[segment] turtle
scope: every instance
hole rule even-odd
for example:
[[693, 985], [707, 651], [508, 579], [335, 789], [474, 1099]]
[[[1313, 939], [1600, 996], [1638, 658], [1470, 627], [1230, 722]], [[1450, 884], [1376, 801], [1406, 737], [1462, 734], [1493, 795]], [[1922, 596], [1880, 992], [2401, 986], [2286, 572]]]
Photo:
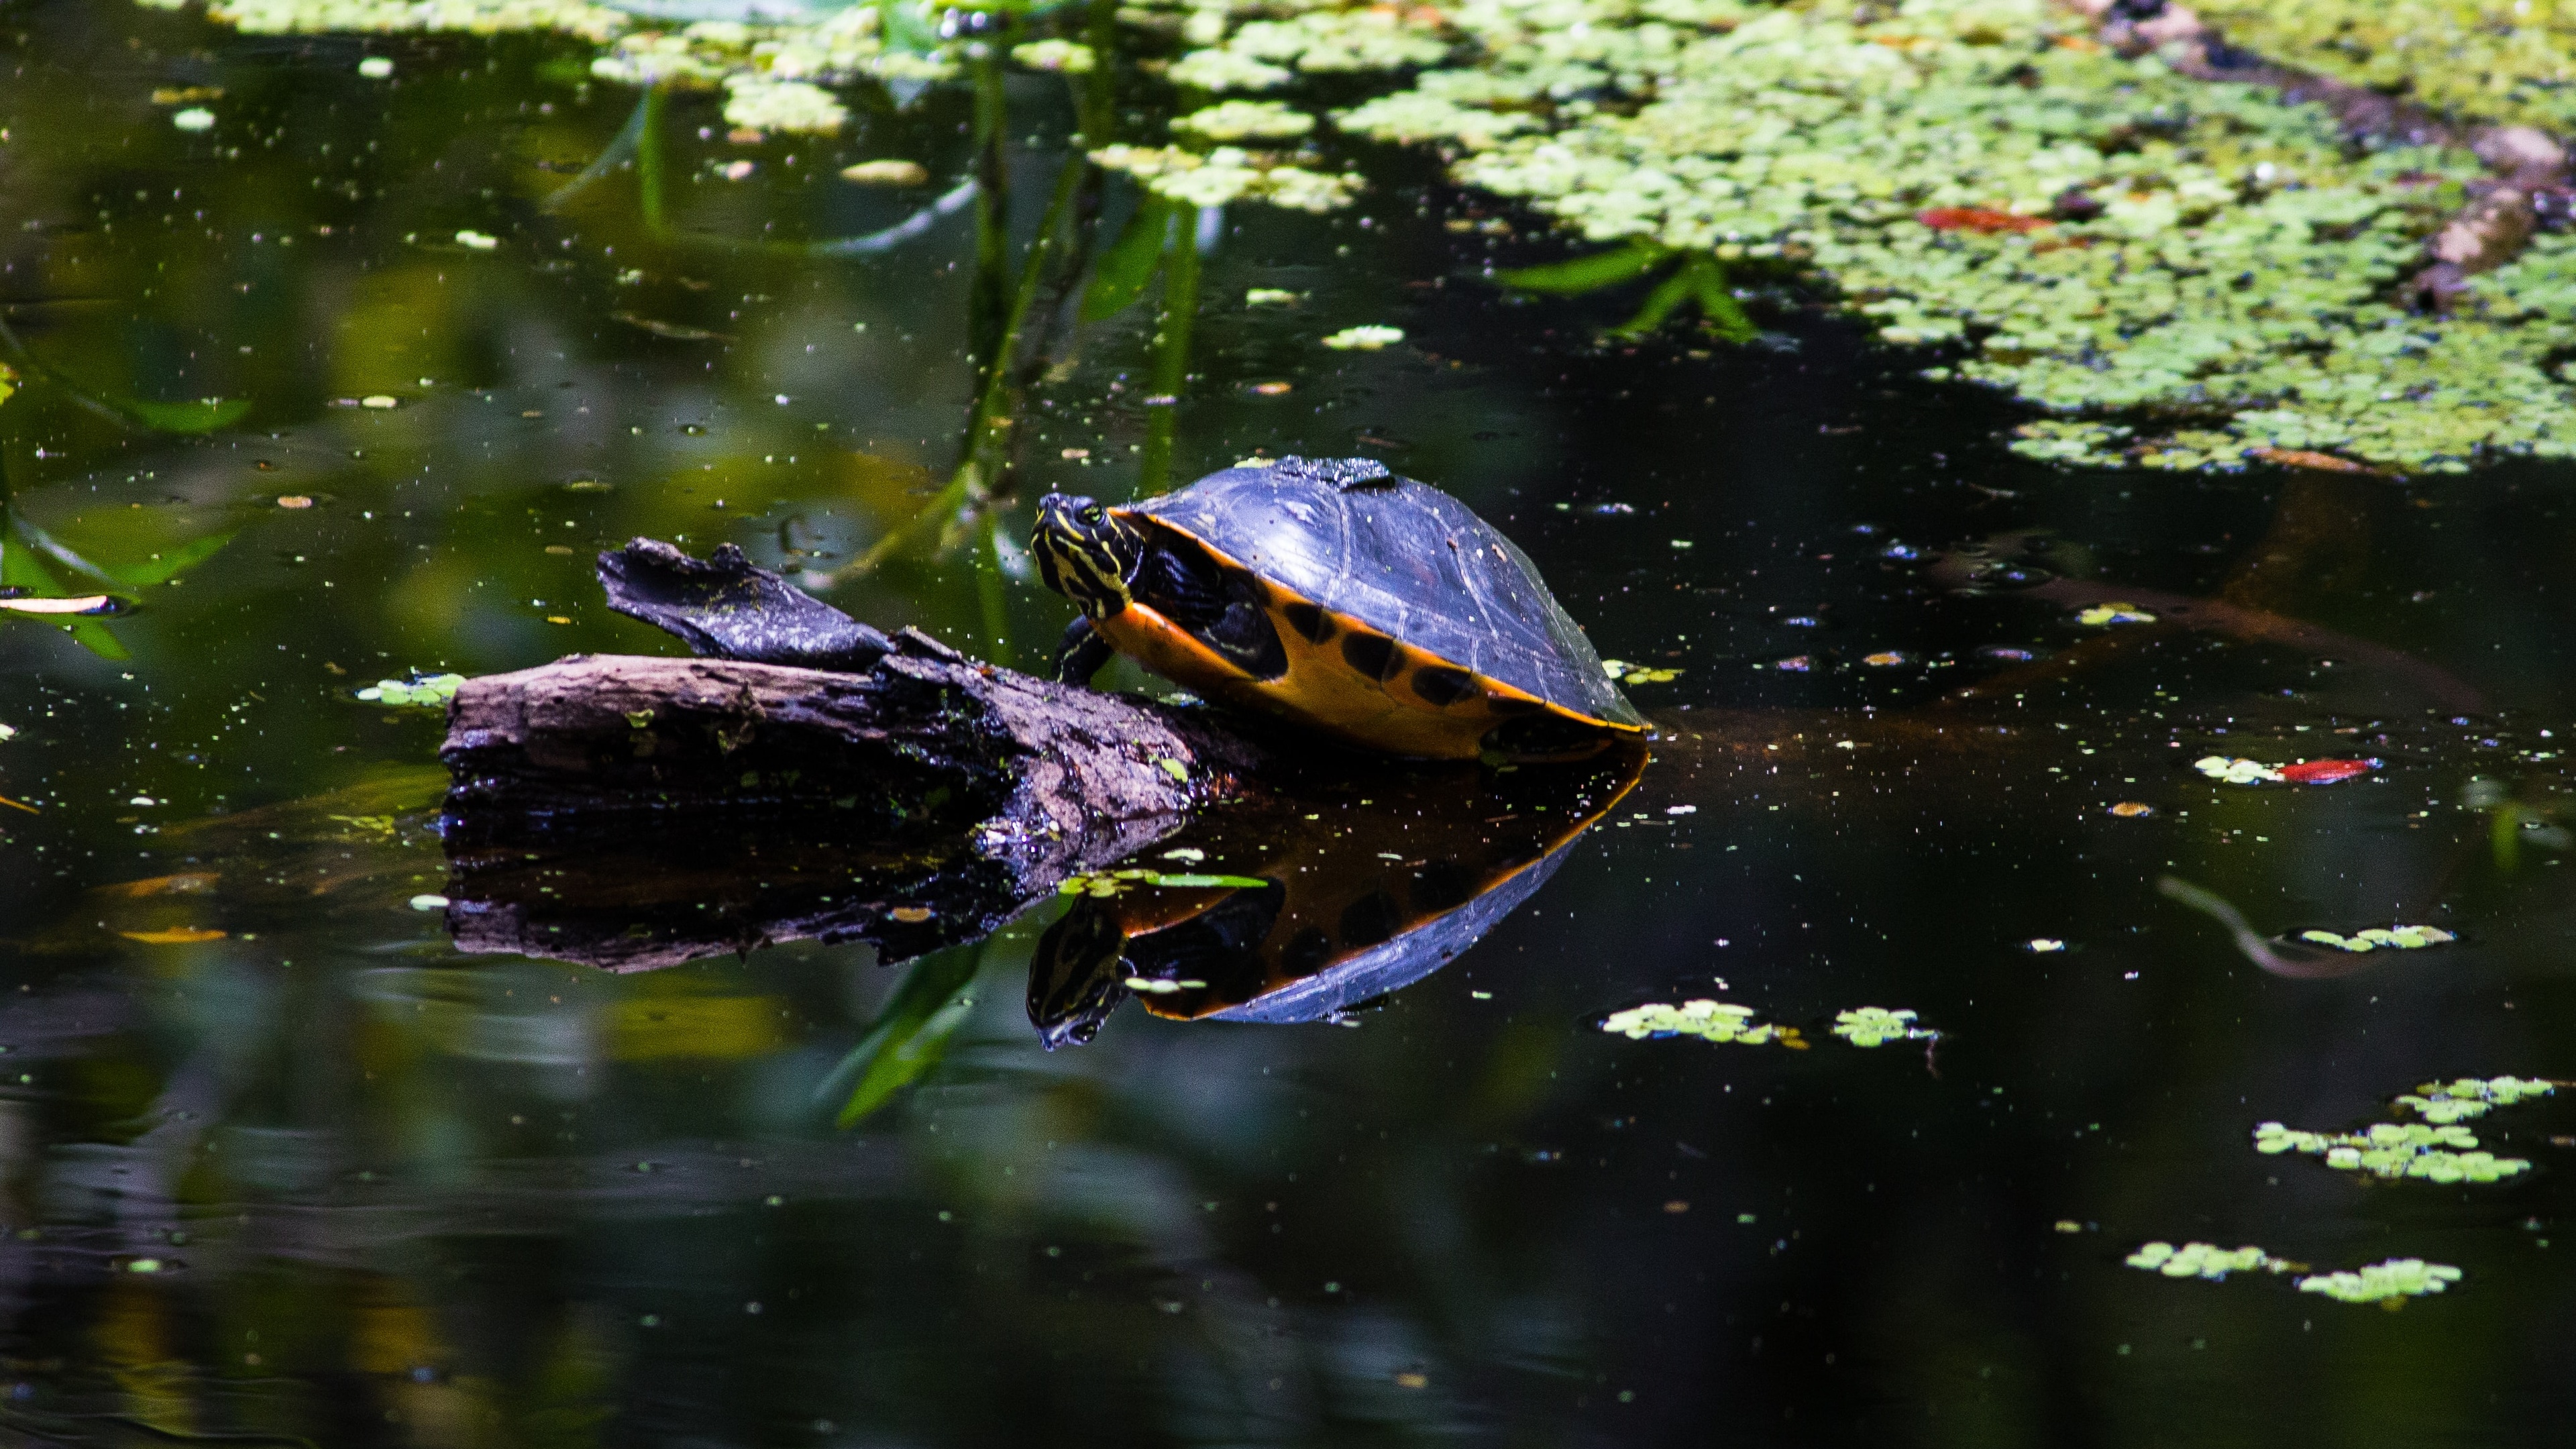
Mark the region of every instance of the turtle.
[[1550, 764], [1504, 773], [1453, 763], [1311, 788], [1289, 807], [1213, 816], [1151, 846], [1133, 862], [1149, 869], [1099, 877], [1111, 894], [1079, 893], [1070, 910], [1044, 933], [1031, 958], [1027, 1009], [1047, 1049], [1086, 1043], [1130, 994], [1158, 1018], [1283, 1023], [1333, 1019], [1421, 979], [1468, 949], [1540, 888], [1571, 855], [1569, 847], [1629, 795], [1647, 763], [1643, 745], [1614, 739], [1612, 747], [1579, 764]]
[[1084, 684], [1118, 651], [1206, 698], [1282, 717], [1364, 749], [1429, 758], [1566, 757], [1645, 730], [1645, 722], [1614, 684], [1584, 633], [1552, 596], [1528, 556], [1454, 497], [1369, 459], [1288, 458], [1218, 470], [1173, 493], [1122, 506], [1054, 493], [1042, 499], [1032, 549], [1045, 583], [1080, 606], [1056, 658], [1059, 680]]

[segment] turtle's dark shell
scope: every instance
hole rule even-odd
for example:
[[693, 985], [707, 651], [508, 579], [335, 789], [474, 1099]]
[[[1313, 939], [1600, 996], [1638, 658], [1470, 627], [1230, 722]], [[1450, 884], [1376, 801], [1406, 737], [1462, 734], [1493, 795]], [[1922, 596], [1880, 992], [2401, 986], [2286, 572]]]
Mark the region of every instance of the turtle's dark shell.
[[1532, 562], [1510, 541], [1449, 494], [1364, 460], [1285, 459], [1273, 466], [1230, 468], [1128, 509], [1203, 542], [1265, 579], [1401, 642], [1595, 723], [1640, 730], [1645, 722], [1610, 680], [1594, 647], [1545, 586]]

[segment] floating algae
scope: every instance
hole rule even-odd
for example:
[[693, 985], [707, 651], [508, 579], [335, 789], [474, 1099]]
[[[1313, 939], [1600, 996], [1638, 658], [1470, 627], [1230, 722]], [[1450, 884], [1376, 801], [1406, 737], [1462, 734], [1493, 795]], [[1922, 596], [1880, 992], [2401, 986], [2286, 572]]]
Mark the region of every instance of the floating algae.
[[2478, 1139], [2463, 1126], [2379, 1123], [2357, 1133], [2325, 1134], [2290, 1129], [2278, 1122], [2265, 1122], [2254, 1128], [2254, 1146], [2259, 1153], [2274, 1154], [2293, 1151], [2323, 1157], [2328, 1167], [2391, 1179], [2411, 1178], [2439, 1183], [2490, 1183], [2525, 1172], [2532, 1165], [2525, 1159], [2500, 1158], [2478, 1148]]
[[[2398, 925], [2384, 928], [2367, 928], [2349, 935], [2317, 929], [2300, 932], [2299, 940], [2353, 953], [2363, 953], [2381, 949], [2416, 950], [2453, 941], [2457, 936], [2440, 928], [2421, 925]], [[2399, 1098], [2399, 1102], [2411, 1104], [2417, 1099]]]
[[2508, 1076], [2491, 1079], [2461, 1079], [2447, 1083], [2420, 1084], [2415, 1093], [2396, 1097], [2396, 1104], [2413, 1111], [2429, 1122], [2446, 1124], [2484, 1115], [2491, 1107], [2510, 1106], [2535, 1097], [2554, 1094], [2555, 1084], [2543, 1079], [2519, 1079]]
[[[879, 35], [879, 8], [860, 4], [803, 22], [753, 23], [709, 20], [667, 30], [617, 8], [574, 0], [210, 0], [207, 18], [252, 34], [441, 32], [474, 34], [555, 33], [585, 39], [605, 48], [589, 67], [599, 79], [639, 86], [658, 85], [725, 90], [727, 123], [757, 130], [828, 132], [840, 129], [847, 112], [822, 86], [861, 79], [941, 79], [958, 70], [948, 46], [889, 47]], [[155, 9], [185, 9], [186, 0], [137, 0]]]
[[[2484, 169], [2465, 150], [2347, 142], [2331, 114], [2254, 86], [2199, 80], [2103, 49], [2082, 19], [2033, 0], [1821, 0], [1791, 8], [1731, 0], [1467, 0], [1452, 8], [1368, 4], [1127, 6], [1120, 18], [1190, 46], [1164, 72], [1185, 96], [1276, 89], [1308, 77], [1411, 77], [1336, 118], [1354, 136], [1443, 147], [1458, 181], [1525, 202], [1592, 242], [1680, 253], [1702, 284], [1722, 266], [1795, 270], [1829, 286], [1886, 341], [1952, 349], [1927, 375], [1997, 386], [2051, 414], [2017, 429], [2016, 451], [2059, 464], [2210, 470], [2287, 457], [2446, 472], [2499, 456], [2576, 457], [2576, 391], [2560, 374], [2559, 339], [2576, 319], [2576, 236], [2542, 235], [2509, 263], [2475, 277], [2448, 315], [2416, 316], [2394, 298]], [[724, 89], [751, 125], [819, 128], [833, 111], [779, 84], [949, 79], [961, 69], [955, 41], [883, 34], [900, 9], [857, 5], [805, 23], [703, 22], [669, 30], [578, 0], [214, 0], [208, 15], [250, 30], [551, 30], [606, 44], [592, 71], [603, 79]], [[2238, 39], [2285, 62], [2392, 88], [2469, 115], [2560, 124], [2576, 106], [2560, 0], [2270, 6], [2235, 0], [2212, 13]], [[1251, 200], [1319, 213], [1349, 204], [1361, 179], [1300, 155], [1122, 145], [1093, 154], [1166, 198], [1203, 207]], [[1070, 44], [1022, 58], [1039, 69], [1077, 69]], [[1752, 330], [1711, 311], [1724, 336]]]
[[1097, 68], [1097, 55], [1093, 48], [1082, 43], [1058, 38], [1053, 38], [1017, 45], [1010, 52], [1015, 63], [1032, 70], [1071, 75], [1087, 74]]
[[1289, 209], [1326, 213], [1348, 204], [1362, 184], [1358, 175], [1314, 171], [1281, 154], [1223, 146], [1203, 154], [1175, 146], [1153, 147], [1119, 144], [1092, 151], [1091, 160], [1105, 168], [1128, 173], [1152, 193], [1193, 206], [1217, 207], [1241, 200], [1263, 201]]
[[1806, 1045], [1796, 1028], [1752, 1023], [1753, 1008], [1706, 999], [1695, 999], [1676, 1004], [1652, 1003], [1613, 1013], [1602, 1021], [1601, 1030], [1635, 1039], [1681, 1035], [1697, 1036], [1713, 1043], [1776, 1044], [1803, 1050]]
[[[2459, 1268], [2418, 1259], [2391, 1259], [2354, 1270], [2305, 1275], [2295, 1281], [2299, 1291], [2318, 1293], [2344, 1303], [2376, 1303], [2394, 1310], [2408, 1298], [2440, 1293], [2464, 1276]], [[2305, 1272], [2305, 1265], [2274, 1257], [2255, 1245], [2226, 1250], [2209, 1243], [2150, 1241], [2124, 1259], [2126, 1265], [2172, 1278], [2223, 1281], [2230, 1273], [2260, 1271], [2278, 1275]]]
[[[2476, 279], [2461, 307], [2443, 318], [2410, 315], [2387, 300], [2482, 169], [2465, 151], [2347, 144], [2330, 115], [2248, 86], [2184, 79], [2153, 58], [2122, 59], [2035, 0], [1914, 0], [1897, 8], [1830, 0], [1790, 10], [1712, 0], [1478, 0], [1448, 14], [1479, 49], [1472, 66], [1442, 69], [1338, 117], [1352, 133], [1447, 146], [1457, 180], [1527, 202], [1595, 243], [1649, 243], [1810, 269], [1891, 342], [1959, 344], [1967, 354], [1929, 375], [1985, 381], [2061, 415], [2024, 431], [2018, 450], [2062, 463], [2232, 469], [2258, 450], [2338, 453], [2407, 470], [2452, 470], [2500, 454], [2576, 455], [2576, 395], [2546, 365], [2576, 307], [2576, 239], [2545, 236], [2516, 261]], [[2159, 436], [2137, 419], [2169, 419]]]
[[2356, 1270], [2314, 1275], [2300, 1279], [2296, 1286], [2303, 1292], [2315, 1292], [2345, 1303], [2378, 1303], [2390, 1309], [2400, 1308], [2406, 1298], [2440, 1293], [2463, 1276], [2461, 1269], [2450, 1265], [2430, 1263], [2420, 1259], [2393, 1259]]
[[2576, 122], [2576, 5], [2547, 0], [2304, 0], [2292, 5], [2260, 0], [2213, 0], [2194, 8], [2233, 42], [2278, 62], [2407, 98], [2457, 117], [2532, 125], [2564, 133]]
[[2273, 1257], [2257, 1246], [2244, 1246], [2230, 1251], [2209, 1243], [2187, 1242], [2178, 1247], [2165, 1241], [2150, 1241], [2123, 1260], [2129, 1266], [2176, 1278], [2192, 1277], [2221, 1282], [2231, 1272], [2269, 1271], [2275, 1273], [2294, 1271], [2298, 1265]]
[[1382, 325], [1361, 325], [1342, 329], [1321, 339], [1323, 345], [1329, 349], [1348, 351], [1378, 351], [1402, 341], [1405, 335], [1401, 329]]
[[466, 682], [464, 676], [452, 672], [418, 677], [408, 680], [382, 680], [378, 684], [356, 690], [355, 697], [362, 701], [397, 707], [445, 708], [460, 687]]
[[1937, 1038], [1938, 1033], [1916, 1025], [1917, 1013], [1911, 1010], [1892, 1010], [1868, 1006], [1837, 1012], [1831, 1032], [1856, 1047], [1872, 1048], [1897, 1040]]
[[[635, 24], [634, 18], [611, 7], [577, 0], [215, 0], [206, 7], [208, 18], [249, 33], [282, 33], [446, 31], [480, 34], [549, 30], [604, 42]], [[149, 8], [172, 10], [185, 8], [186, 0], [137, 0]]]
[[2256, 1151], [2269, 1155], [2292, 1152], [2323, 1157], [2327, 1166], [2389, 1179], [2408, 1178], [2444, 1183], [2491, 1183], [2529, 1171], [2531, 1162], [2517, 1158], [2500, 1158], [2480, 1148], [2477, 1137], [2459, 1121], [2483, 1115], [2492, 1108], [2512, 1105], [2554, 1092], [2554, 1082], [2506, 1077], [2422, 1084], [2412, 1093], [2396, 1097], [2395, 1105], [2425, 1118], [2423, 1122], [2374, 1124], [2359, 1132], [2332, 1134], [2292, 1129], [2279, 1122], [2259, 1122], [2252, 1132]]
[[[2359, 1132], [2332, 1134], [2292, 1129], [2279, 1122], [2258, 1123], [2253, 1133], [2254, 1150], [2267, 1156], [2292, 1152], [2323, 1157], [2328, 1166], [2387, 1179], [2413, 1179], [2448, 1184], [2497, 1182], [2530, 1170], [2531, 1162], [2486, 1153], [2460, 1120], [2555, 1092], [2556, 1082], [2503, 1076], [2427, 1083], [2395, 1099], [2395, 1106], [2426, 1118], [2424, 1122], [2375, 1124]], [[2297, 1288], [2349, 1303], [2376, 1303], [2395, 1309], [2407, 1298], [2441, 1292], [2462, 1277], [2461, 1269], [2418, 1259], [2393, 1259], [2361, 1268], [2300, 1277]], [[2274, 1273], [2304, 1272], [2304, 1266], [2275, 1258], [2252, 1246], [2227, 1251], [2209, 1244], [2150, 1242], [2124, 1260], [2131, 1266], [2176, 1277], [2222, 1278], [2229, 1272], [2261, 1268]]]
[[1314, 117], [1278, 102], [1231, 99], [1184, 115], [1174, 121], [1172, 127], [1216, 141], [1269, 140], [1299, 138], [1314, 130]]
[[[1796, 1028], [1753, 1022], [1754, 1008], [1707, 999], [1694, 999], [1677, 1004], [1651, 1003], [1613, 1013], [1601, 1021], [1600, 1030], [1634, 1039], [1688, 1035], [1719, 1043], [1778, 1044], [1803, 1051], [1809, 1045]], [[1936, 1039], [1939, 1033], [1916, 1025], [1916, 1012], [1865, 1006], [1838, 1012], [1830, 1033], [1856, 1047], [1873, 1048], [1895, 1040]]]

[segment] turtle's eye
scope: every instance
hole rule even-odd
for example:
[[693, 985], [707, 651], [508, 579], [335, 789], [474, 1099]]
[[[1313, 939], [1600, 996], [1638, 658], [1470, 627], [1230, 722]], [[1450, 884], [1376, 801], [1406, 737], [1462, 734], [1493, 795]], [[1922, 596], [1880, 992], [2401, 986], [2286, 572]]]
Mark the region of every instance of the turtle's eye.
[[1083, 510], [1081, 516], [1085, 522], [1095, 524], [1102, 522], [1105, 516], [1103, 510], [1096, 505]]

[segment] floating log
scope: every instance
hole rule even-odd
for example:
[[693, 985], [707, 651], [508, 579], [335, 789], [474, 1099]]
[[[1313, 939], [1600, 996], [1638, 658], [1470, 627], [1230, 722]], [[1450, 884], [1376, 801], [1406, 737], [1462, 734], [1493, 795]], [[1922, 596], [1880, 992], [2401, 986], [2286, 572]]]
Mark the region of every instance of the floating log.
[[[798, 594], [780, 609], [777, 579], [723, 554], [711, 566], [642, 540], [600, 564], [614, 603], [705, 649], [755, 649], [779, 657], [866, 661], [861, 668], [814, 668], [741, 659], [583, 656], [465, 683], [452, 703], [442, 758], [452, 773], [445, 822], [452, 869], [450, 925], [465, 950], [519, 951], [633, 970], [795, 937], [873, 940], [890, 961], [980, 935], [1069, 875], [1131, 855], [1209, 804], [1257, 795], [1266, 752], [1202, 712], [1043, 680], [977, 661], [912, 628], [888, 638]], [[740, 922], [689, 882], [744, 879], [745, 854], [774, 857], [780, 879], [809, 879], [811, 903], [781, 914], [774, 899]], [[722, 618], [748, 600], [759, 628], [747, 633]]]

